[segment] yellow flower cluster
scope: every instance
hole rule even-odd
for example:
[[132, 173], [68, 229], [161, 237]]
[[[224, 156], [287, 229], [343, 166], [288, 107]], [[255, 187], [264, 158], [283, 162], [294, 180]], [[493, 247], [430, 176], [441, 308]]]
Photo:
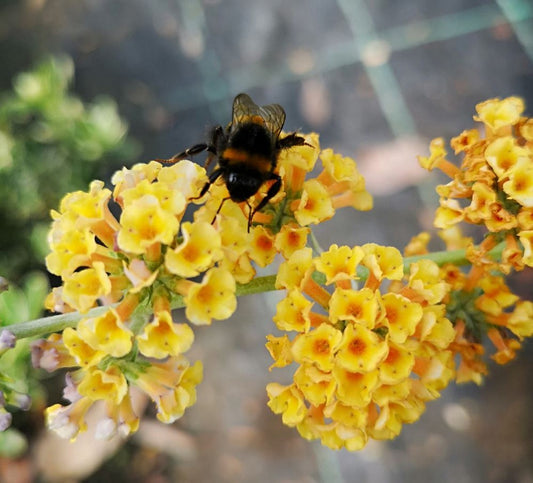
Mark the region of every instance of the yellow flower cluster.
[[[62, 278], [62, 285], [53, 290], [46, 303], [48, 309], [63, 313], [77, 311], [87, 315], [78, 325], [34, 344], [34, 363], [50, 371], [62, 367], [79, 368], [69, 373], [65, 396], [71, 403], [67, 406], [55, 405], [47, 409], [48, 425], [62, 435], [72, 438], [85, 429], [84, 414], [95, 401], [105, 401], [108, 417], [98, 432], [103, 436], [136, 431], [138, 420], [131, 407], [131, 388], [136, 386], [149, 395], [156, 404], [158, 418], [165, 422], [175, 421], [195, 400], [195, 387], [201, 380], [201, 363], [191, 365], [184, 355], [194, 340], [190, 325], [173, 323], [171, 309], [174, 304], [184, 306], [187, 321], [195, 325], [209, 325], [214, 320], [227, 319], [236, 310], [236, 285], [249, 282], [256, 275], [253, 263], [262, 267], [270, 264], [278, 252], [286, 258], [306, 245], [310, 225], [331, 218], [338, 207], [352, 206], [365, 211], [373, 205], [354, 161], [318, 147], [318, 135], [306, 135], [307, 144], [284, 151], [278, 161], [284, 189], [254, 218], [254, 225], [248, 234], [248, 210], [265, 196], [266, 186], [248, 204], [220, 203], [229, 196], [221, 177], [201, 199], [197, 199], [207, 180], [205, 169], [187, 160], [165, 167], [154, 161], [117, 172], [112, 179], [113, 191], [105, 187], [103, 182], [93, 181], [88, 192], [77, 191], [64, 196], [58, 211], [52, 211], [53, 222], [49, 237], [51, 252], [46, 259], [48, 270]], [[320, 157], [323, 167], [318, 177], [305, 180]], [[194, 213], [192, 221], [186, 221], [185, 214], [191, 203], [202, 205]], [[95, 315], [89, 311], [101, 305], [108, 309]]]
[[186, 409], [197, 401], [195, 387], [202, 379], [202, 366], [200, 362], [191, 365], [183, 354], [191, 347], [194, 337], [190, 325], [173, 323], [167, 296], [154, 296], [153, 316], [137, 335], [128, 326], [128, 320], [137, 302], [137, 297], [127, 297], [115, 308], [109, 308], [100, 315], [83, 319], [76, 329], [66, 328], [61, 335], [53, 334], [46, 340], [37, 341], [33, 345], [33, 361], [35, 366], [51, 371], [61, 368], [79, 368], [68, 373], [64, 397], [71, 402], [68, 406], [56, 404], [46, 409], [47, 426], [62, 436], [72, 439], [87, 428], [84, 418], [88, 409], [98, 401], [105, 403], [107, 417], [98, 423], [96, 433], [99, 438], [108, 438], [116, 434], [127, 435], [137, 430], [139, 419], [132, 407], [132, 388], [136, 386], [148, 395], [157, 406], [157, 418], [164, 422], [172, 422], [181, 417]]
[[[456, 335], [450, 349], [459, 355], [460, 362], [456, 374], [456, 381], [460, 383], [469, 382], [481, 383], [488, 370], [484, 359], [485, 349], [484, 343], [488, 338], [497, 351], [490, 357], [499, 364], [505, 364], [514, 359], [523, 339], [533, 336], [533, 302], [522, 300], [510, 290], [501, 274], [491, 269], [491, 265], [474, 265], [466, 271], [451, 263], [446, 263], [440, 269], [440, 277], [450, 285], [450, 290], [444, 299], [448, 317], [454, 325]], [[471, 239], [463, 236], [457, 226], [441, 231], [440, 236], [445, 242], [448, 250], [463, 248], [470, 250], [473, 245]], [[421, 255], [427, 253], [427, 245], [430, 239], [429, 234], [423, 233], [413, 239], [405, 251], [411, 255]]]
[[442, 138], [435, 139], [430, 143], [430, 157], [419, 157], [420, 164], [428, 170], [439, 168], [453, 179], [448, 184], [438, 186], [437, 191], [440, 196], [440, 206], [436, 212], [435, 225], [439, 228], [447, 228], [462, 221], [483, 226], [490, 232], [480, 251], [472, 254], [472, 262], [485, 254], [501, 240], [505, 239], [508, 251], [500, 265], [501, 270], [522, 269], [524, 265], [533, 267], [533, 119], [523, 116], [524, 102], [515, 96], [504, 99], [491, 99], [476, 105], [477, 115], [473, 118], [484, 123], [484, 135], [477, 129], [466, 130], [450, 141], [455, 153], [463, 156], [461, 167], [457, 167], [447, 159], [447, 152]]
[[[296, 251], [279, 269], [276, 286], [287, 290], [286, 297], [278, 304], [274, 321], [279, 330], [296, 333], [291, 340], [287, 334], [277, 337], [269, 335], [267, 347], [274, 360], [273, 367], [282, 367], [295, 363], [297, 367], [290, 385], [272, 383], [267, 386], [269, 405], [274, 412], [281, 415], [284, 423], [297, 429], [305, 439], [318, 439], [329, 448], [357, 450], [365, 446], [368, 438], [389, 439], [398, 435], [403, 424], [415, 422], [424, 410], [425, 402], [437, 398], [440, 392], [454, 376], [453, 352], [449, 348], [455, 337], [454, 327], [446, 317], [446, 307], [442, 302], [449, 292], [449, 285], [441, 279], [438, 265], [425, 259], [411, 265], [405, 277], [403, 259], [398, 249], [368, 244], [360, 247], [333, 246], [318, 257], [313, 257], [310, 249], [306, 248]], [[355, 282], [363, 275], [367, 278], [362, 288], [355, 288]]]

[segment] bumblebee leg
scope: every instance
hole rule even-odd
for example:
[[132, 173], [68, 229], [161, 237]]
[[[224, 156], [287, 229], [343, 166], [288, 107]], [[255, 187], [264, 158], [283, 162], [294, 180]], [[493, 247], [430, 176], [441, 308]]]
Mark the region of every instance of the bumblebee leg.
[[303, 145], [312, 146], [307, 143], [303, 137], [298, 135], [298, 134], [294, 132], [289, 134], [283, 138], [277, 140], [276, 147], [278, 150], [287, 149], [294, 146], [301, 146]]
[[207, 157], [204, 163], [204, 167], [206, 170], [206, 172], [208, 168], [214, 159], [216, 158], [216, 154], [210, 152]]
[[202, 198], [209, 189], [212, 184], [222, 175], [223, 169], [219, 168], [214, 171], [211, 174], [208, 179], [208, 180], [203, 187], [199, 195], [195, 197], [191, 198], [191, 200], [196, 200]]
[[224, 150], [219, 148], [226, 144], [226, 137], [223, 127], [219, 125], [214, 127], [211, 133], [211, 144], [207, 148], [209, 153], [204, 164], [206, 171], [213, 160], [216, 156], [217, 150], [220, 152]]
[[253, 216], [254, 216], [256, 209], [255, 211], [247, 200], [246, 199], [246, 203], [249, 209], [248, 223], [247, 230], [248, 234], [250, 231], [250, 229], [252, 225]]
[[212, 146], [205, 143], [201, 143], [193, 146], [187, 149], [182, 152], [175, 155], [168, 159], [156, 159], [156, 161], [167, 164], [173, 164], [179, 161], [187, 158], [187, 157], [195, 155], [207, 150], [211, 152], [214, 148]]
[[220, 204], [215, 214], [211, 223], [212, 225], [216, 220], [216, 218], [220, 212], [223, 206], [226, 201], [232, 199], [229, 196], [222, 199]]
[[279, 192], [282, 184], [282, 179], [278, 174], [272, 173], [268, 176], [268, 180], [276, 180], [270, 187], [267, 192], [265, 196], [261, 201], [250, 213], [248, 231], [249, 231], [252, 221], [254, 214], [259, 211]]

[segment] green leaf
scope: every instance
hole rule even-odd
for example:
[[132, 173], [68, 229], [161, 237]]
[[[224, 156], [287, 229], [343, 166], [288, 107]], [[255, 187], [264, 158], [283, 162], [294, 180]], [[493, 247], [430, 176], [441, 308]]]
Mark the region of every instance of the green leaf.
[[29, 319], [33, 319], [38, 317], [42, 314], [43, 310], [44, 301], [49, 291], [49, 286], [48, 279], [44, 273], [40, 272], [32, 272], [25, 278], [23, 288], [26, 298], [28, 309]]
[[6, 431], [0, 432], [0, 456], [8, 458], [15, 458], [20, 456], [26, 451], [28, 447], [28, 443], [25, 437], [21, 432], [14, 428], [8, 428]]

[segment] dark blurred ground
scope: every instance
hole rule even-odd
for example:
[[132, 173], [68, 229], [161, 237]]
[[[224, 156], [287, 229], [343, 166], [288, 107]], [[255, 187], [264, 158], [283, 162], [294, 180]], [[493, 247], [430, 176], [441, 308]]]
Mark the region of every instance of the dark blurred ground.
[[[65, 0], [0, 1], [0, 91], [8, 88], [13, 75], [47, 53], [68, 52], [76, 63], [76, 93], [89, 100], [100, 94], [112, 95], [145, 150], [140, 160], [169, 156], [201, 140], [208, 125], [228, 122], [233, 95], [246, 90], [259, 104], [278, 102], [288, 111], [286, 129], [317, 130], [322, 143], [356, 159], [367, 176], [370, 192], [378, 193], [371, 213], [344, 212], [316, 231], [321, 244], [378, 242], [402, 247], [418, 230], [427, 229], [437, 200], [433, 190], [437, 178], [423, 176], [416, 166], [415, 155], [427, 153], [427, 141], [434, 136], [452, 137], [471, 125], [475, 104], [490, 97], [522, 96], [533, 113], [533, 3], [527, 0], [471, 1], [393, 0], [270, 0], [91, 0], [73, 2]], [[266, 371], [270, 362], [263, 345], [273, 325], [264, 314], [273, 314], [277, 295], [244, 297], [234, 318], [199, 331], [193, 354], [204, 360], [205, 379], [199, 390], [199, 401], [170, 433], [148, 426], [90, 481], [113, 481], [399, 482], [533, 482], [533, 390], [531, 383], [533, 352], [531, 342], [510, 367], [495, 367], [483, 387], [450, 386], [442, 399], [429, 405], [420, 422], [406, 428], [395, 442], [371, 444], [361, 453], [333, 452], [304, 441], [266, 408], [265, 384], [277, 376]], [[523, 296], [533, 298], [532, 278], [523, 273], [513, 283]]]

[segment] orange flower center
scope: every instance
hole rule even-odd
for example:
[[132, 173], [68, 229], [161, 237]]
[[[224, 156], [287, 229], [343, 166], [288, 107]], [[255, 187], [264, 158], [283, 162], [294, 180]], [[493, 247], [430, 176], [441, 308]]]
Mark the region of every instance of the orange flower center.
[[314, 352], [320, 354], [328, 354], [330, 349], [330, 345], [328, 341], [324, 339], [319, 339], [314, 342]]
[[513, 184], [516, 191], [520, 192], [525, 190], [527, 186], [527, 181], [521, 175], [520, 177], [516, 176]]
[[507, 158], [503, 158], [505, 159], [501, 159], [499, 164], [502, 169], [505, 170], [506, 170], [511, 167], [513, 163], [511, 159]]
[[391, 347], [390, 346], [389, 351], [387, 358], [385, 362], [388, 364], [393, 364], [398, 360], [400, 355], [398, 350], [395, 349]]
[[387, 308], [387, 317], [389, 321], [389, 323], [394, 324], [397, 322], [398, 317], [398, 313], [396, 309], [397, 308]]
[[189, 261], [193, 261], [197, 259], [198, 255], [198, 247], [191, 243], [184, 247], [184, 248], [182, 252], [184, 258]]
[[347, 308], [347, 313], [354, 316], [354, 317], [358, 317], [362, 312], [362, 308], [360, 305], [354, 304], [349, 304]]
[[345, 376], [346, 380], [352, 383], [356, 383], [362, 379], [363, 378], [363, 374], [359, 373], [355, 373], [346, 371], [345, 374]]
[[349, 350], [352, 354], [356, 355], [360, 355], [366, 350], [366, 346], [365, 342], [358, 338], [354, 338], [350, 343], [349, 346]]
[[306, 203], [305, 205], [305, 209], [309, 211], [314, 211], [315, 207], [315, 200], [309, 198]]
[[288, 235], [288, 240], [287, 238], [288, 245], [293, 246], [298, 246], [300, 240], [300, 236], [295, 232], [290, 232]]
[[204, 286], [198, 293], [197, 298], [200, 304], [208, 304], [212, 301], [213, 295], [213, 291], [211, 287], [209, 286]]
[[271, 250], [273, 245], [272, 241], [269, 237], [262, 235], [264, 236], [260, 236], [257, 240], [257, 246], [263, 251], [267, 251]]

